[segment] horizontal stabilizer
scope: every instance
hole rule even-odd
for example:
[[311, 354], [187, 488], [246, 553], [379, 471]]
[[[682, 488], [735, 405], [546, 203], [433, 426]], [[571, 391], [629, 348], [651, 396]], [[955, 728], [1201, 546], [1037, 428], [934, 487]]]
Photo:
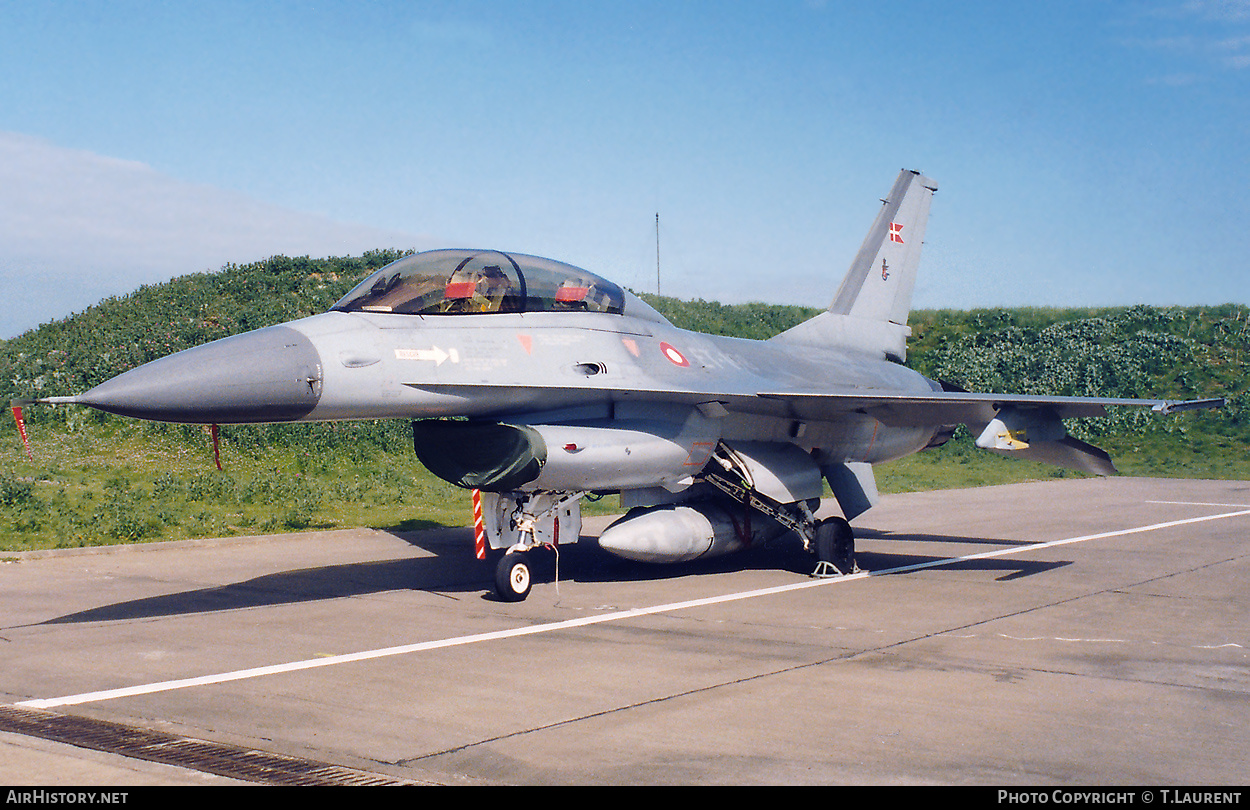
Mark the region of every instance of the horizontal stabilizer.
[[1068, 436], [1056, 441], [1036, 441], [1023, 448], [1010, 450], [990, 450], [997, 454], [1009, 458], [1030, 460], [1101, 476], [1115, 475], [1117, 471], [1109, 455], [1102, 449]]

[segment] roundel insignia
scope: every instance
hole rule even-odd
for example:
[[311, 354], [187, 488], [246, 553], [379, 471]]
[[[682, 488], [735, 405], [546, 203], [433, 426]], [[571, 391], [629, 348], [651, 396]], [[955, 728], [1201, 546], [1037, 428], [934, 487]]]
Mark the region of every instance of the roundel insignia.
[[660, 342], [660, 348], [665, 357], [671, 362], [680, 367], [689, 367], [689, 362], [681, 352], [669, 343], [665, 342]]

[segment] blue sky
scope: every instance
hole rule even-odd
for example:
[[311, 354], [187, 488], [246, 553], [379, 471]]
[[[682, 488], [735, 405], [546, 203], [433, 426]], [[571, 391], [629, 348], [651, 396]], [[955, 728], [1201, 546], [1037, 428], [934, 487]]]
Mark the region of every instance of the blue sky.
[[521, 2], [144, 2], [0, 0], [0, 339], [151, 282], [273, 255], [351, 255], [376, 247], [482, 246], [547, 256], [589, 268], [642, 291], [655, 289], [655, 214], [659, 212], [663, 293], [689, 298], [827, 305], [899, 168], [917, 168], [938, 181], [915, 307], [1189, 305], [1250, 300], [1250, 0], [1091, 0], [1044, 2], [731, 2]]

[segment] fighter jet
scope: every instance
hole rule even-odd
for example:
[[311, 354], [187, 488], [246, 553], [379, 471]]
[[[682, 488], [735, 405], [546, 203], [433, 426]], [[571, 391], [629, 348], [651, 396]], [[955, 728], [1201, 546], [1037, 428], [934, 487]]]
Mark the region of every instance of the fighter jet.
[[[763, 342], [708, 335], [677, 328], [639, 297], [597, 274], [558, 261], [496, 250], [437, 250], [409, 255], [373, 273], [323, 314], [230, 337], [147, 363], [76, 396], [46, 398], [140, 419], [205, 424], [377, 419], [411, 419], [415, 456], [435, 475], [472, 492], [476, 555], [497, 557], [494, 586], [502, 600], [523, 601], [532, 588], [528, 550], [578, 541], [583, 497], [618, 492], [625, 515], [600, 534], [599, 547], [627, 559], [667, 564], [724, 554], [794, 533], [816, 558], [814, 575], [846, 575], [856, 570], [851, 523], [879, 499], [872, 466], [942, 444], [960, 424], [968, 426], [980, 448], [1104, 475], [1116, 472], [1107, 453], [1066, 435], [1064, 418], [1104, 416], [1107, 406], [1150, 407], [1162, 413], [1220, 405], [1220, 400], [1186, 401], [970, 393], [937, 383], [904, 366], [910, 304], [935, 182], [912, 170], [900, 173], [826, 312]], [[826, 481], [842, 515], [816, 519]]]

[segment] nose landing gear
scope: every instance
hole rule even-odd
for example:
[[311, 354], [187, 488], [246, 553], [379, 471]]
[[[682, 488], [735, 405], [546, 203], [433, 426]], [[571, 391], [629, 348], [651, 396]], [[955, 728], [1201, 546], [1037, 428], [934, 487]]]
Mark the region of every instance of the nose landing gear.
[[509, 602], [519, 602], [525, 600], [532, 588], [532, 577], [525, 551], [509, 551], [501, 556], [496, 564], [495, 575], [495, 590], [500, 599]]

